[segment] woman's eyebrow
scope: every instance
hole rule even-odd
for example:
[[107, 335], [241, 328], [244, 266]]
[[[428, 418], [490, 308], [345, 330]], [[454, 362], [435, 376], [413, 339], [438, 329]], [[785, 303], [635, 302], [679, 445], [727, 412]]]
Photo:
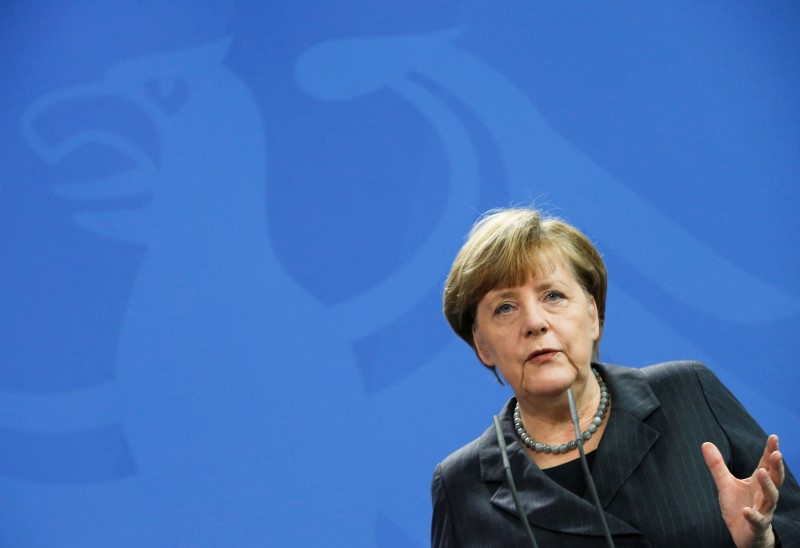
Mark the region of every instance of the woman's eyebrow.
[[536, 290], [541, 290], [553, 287], [555, 285], [567, 285], [565, 281], [560, 277], [554, 275], [550, 275], [541, 280], [535, 287]]
[[505, 288], [507, 289], [496, 290], [496, 292], [491, 292], [490, 298], [494, 299], [498, 299], [503, 298], [512, 297], [516, 295], [518, 290], [515, 288]]

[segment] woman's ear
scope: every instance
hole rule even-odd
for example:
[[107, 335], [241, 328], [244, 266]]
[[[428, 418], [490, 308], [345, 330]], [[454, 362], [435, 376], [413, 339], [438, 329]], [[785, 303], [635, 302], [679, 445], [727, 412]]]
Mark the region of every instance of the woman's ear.
[[590, 296], [588, 305], [591, 318], [592, 322], [592, 334], [591, 332], [593, 342], [598, 340], [600, 336], [600, 328], [599, 315], [596, 303], [594, 298]]
[[495, 365], [492, 357], [479, 330], [474, 325], [473, 327], [472, 334], [476, 353], [483, 364], [489, 367], [493, 367]]

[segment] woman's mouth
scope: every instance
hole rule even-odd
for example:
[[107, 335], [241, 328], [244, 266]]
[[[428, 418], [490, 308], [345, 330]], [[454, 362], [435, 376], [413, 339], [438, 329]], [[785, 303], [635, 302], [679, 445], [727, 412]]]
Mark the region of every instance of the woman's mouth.
[[536, 363], [544, 363], [549, 361], [553, 359], [559, 351], [554, 349], [547, 348], [534, 351], [528, 357], [526, 361]]

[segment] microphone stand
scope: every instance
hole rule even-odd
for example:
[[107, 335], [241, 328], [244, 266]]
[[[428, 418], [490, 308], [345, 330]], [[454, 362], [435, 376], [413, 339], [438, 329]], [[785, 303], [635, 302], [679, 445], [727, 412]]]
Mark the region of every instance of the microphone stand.
[[496, 435], [501, 451], [506, 478], [508, 482], [517, 511], [527, 537], [534, 548], [539, 548], [521, 504], [511, 471], [507, 451], [507, 447], [502, 432], [500, 423], [497, 415], [493, 416]]
[[603, 509], [599, 499], [593, 479], [590, 472], [584, 449], [582, 436], [580, 430], [578, 415], [573, 391], [570, 387], [567, 392], [572, 422], [575, 429], [576, 441], [580, 456], [583, 472], [585, 476], [587, 487], [593, 502], [597, 509], [602, 525], [607, 545], [611, 548], [615, 547], [608, 525], [606, 521]]

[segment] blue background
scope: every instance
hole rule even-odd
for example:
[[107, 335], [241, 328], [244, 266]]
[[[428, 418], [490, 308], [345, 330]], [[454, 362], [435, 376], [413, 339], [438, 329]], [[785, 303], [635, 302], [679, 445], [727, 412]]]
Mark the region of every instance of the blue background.
[[800, 460], [798, 373], [793, 354], [800, 329], [798, 238], [800, 195], [799, 11], [794, 3], [552, 3], [508, 0], [327, 2], [5, 1], [0, 8], [0, 351], [0, 544], [14, 546], [427, 546], [430, 477], [436, 461], [483, 431], [508, 396], [440, 317], [440, 291], [450, 263], [474, 219], [491, 207], [533, 203], [581, 227], [603, 251], [611, 277], [602, 359], [633, 366], [688, 357], [708, 363], [768, 430], [778, 432], [790, 466]]

